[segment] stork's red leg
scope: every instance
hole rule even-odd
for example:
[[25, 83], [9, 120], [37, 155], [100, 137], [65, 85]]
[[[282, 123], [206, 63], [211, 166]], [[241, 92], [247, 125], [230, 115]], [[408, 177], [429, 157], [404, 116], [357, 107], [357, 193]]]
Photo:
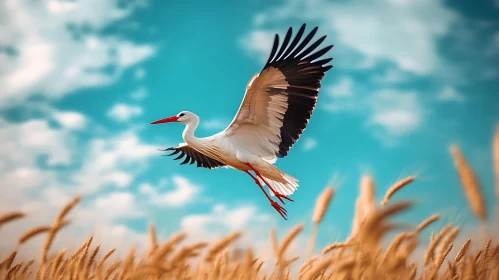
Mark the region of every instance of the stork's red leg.
[[285, 195], [279, 193], [274, 190], [271, 186], [261, 175], [251, 164], [247, 163], [246, 164], [249, 168], [254, 171], [257, 176], [266, 184], [273, 193], [281, 202], [281, 203], [285, 204], [283, 200], [281, 199], [283, 198], [285, 199], [293, 202], [293, 200]]
[[258, 185], [269, 201], [270, 203], [277, 212], [286, 220], [287, 220], [286, 215], [286, 209], [281, 206], [276, 202], [269, 197], [269, 196], [265, 191], [263, 187], [260, 183], [257, 178], [252, 175], [249, 171], [244, 170], [245, 174], [246, 173], [252, 177], [257, 185]]

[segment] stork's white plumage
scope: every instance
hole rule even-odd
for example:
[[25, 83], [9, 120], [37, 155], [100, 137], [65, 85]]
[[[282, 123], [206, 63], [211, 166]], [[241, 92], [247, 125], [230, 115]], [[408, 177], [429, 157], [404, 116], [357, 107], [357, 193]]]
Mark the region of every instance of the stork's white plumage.
[[318, 60], [334, 46], [329, 46], [315, 51], [324, 40], [326, 35], [309, 45], [318, 28], [315, 28], [300, 42], [305, 30], [304, 23], [292, 41], [292, 27], [288, 30], [281, 46], [279, 48], [279, 37], [276, 33], [272, 50], [262, 71], [251, 78], [246, 87], [246, 93], [238, 111], [232, 122], [225, 130], [210, 137], [198, 138], [193, 135], [199, 123], [199, 117], [191, 112], [184, 111], [174, 116], [156, 121], [150, 124], [177, 122], [187, 124], [182, 135], [185, 143], [167, 149], [173, 155], [178, 154], [175, 160], [185, 157], [181, 164], [197, 162], [197, 166], [206, 168], [229, 167], [243, 171], [251, 176], [264, 193], [274, 208], [286, 219], [286, 210], [268, 196], [261, 185], [265, 185], [269, 188], [271, 195], [275, 196], [284, 204], [284, 199], [292, 201], [289, 197], [298, 187], [297, 179], [281, 171], [273, 165], [277, 159], [286, 156], [289, 150], [298, 139], [308, 123], [317, 100], [320, 83], [325, 73], [333, 66], [325, 66], [332, 58]]

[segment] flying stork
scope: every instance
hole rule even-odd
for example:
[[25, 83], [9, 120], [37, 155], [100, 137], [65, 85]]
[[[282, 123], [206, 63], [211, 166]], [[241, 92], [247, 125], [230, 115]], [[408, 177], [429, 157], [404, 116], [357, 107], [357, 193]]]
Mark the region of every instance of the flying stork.
[[276, 211], [286, 220], [286, 210], [268, 195], [262, 185], [267, 185], [270, 194], [284, 204], [284, 200], [294, 201], [288, 197], [298, 188], [297, 179], [283, 172], [273, 165], [277, 159], [285, 157], [292, 146], [299, 138], [308, 123], [317, 100], [321, 81], [325, 74], [333, 66], [327, 65], [333, 58], [319, 59], [334, 46], [327, 46], [317, 51], [318, 46], [325, 40], [326, 35], [309, 45], [318, 28], [316, 27], [300, 42], [305, 30], [305, 24], [303, 24], [291, 42], [293, 28], [289, 28], [282, 43], [279, 48], [279, 37], [276, 33], [271, 52], [267, 61], [261, 72], [254, 75], [248, 82], [243, 100], [233, 120], [225, 130], [209, 137], [197, 138], [194, 134], [200, 119], [195, 113], [183, 111], [174, 116], [151, 122], [151, 124], [178, 122], [186, 125], [182, 135], [185, 142], [162, 151], [171, 151], [171, 155], [178, 155], [175, 160], [185, 157], [181, 164], [197, 162], [197, 167], [209, 168], [230, 167], [247, 173], [260, 188]]

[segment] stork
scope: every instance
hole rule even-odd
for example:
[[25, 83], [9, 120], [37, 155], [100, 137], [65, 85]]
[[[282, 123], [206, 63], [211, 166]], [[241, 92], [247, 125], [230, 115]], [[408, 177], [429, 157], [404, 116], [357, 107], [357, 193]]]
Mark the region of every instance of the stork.
[[333, 58], [319, 59], [334, 46], [327, 46], [317, 51], [318, 46], [325, 40], [326, 35], [309, 45], [318, 28], [316, 27], [300, 42], [305, 30], [304, 23], [292, 41], [292, 27], [289, 28], [279, 48], [279, 34], [275, 35], [272, 49], [267, 61], [261, 72], [254, 75], [248, 82], [243, 100], [236, 115], [226, 129], [210, 137], [198, 138], [193, 135], [201, 119], [195, 114], [187, 111], [183, 111], [174, 116], [151, 122], [151, 124], [178, 122], [186, 125], [182, 135], [185, 142], [162, 151], [171, 151], [170, 155], [178, 155], [175, 160], [185, 157], [182, 164], [197, 162], [197, 167], [209, 168], [228, 167], [245, 172], [250, 176], [263, 192], [273, 208], [285, 219], [287, 219], [286, 209], [271, 198], [262, 186], [268, 186], [270, 195], [275, 197], [284, 205], [284, 200], [293, 201], [289, 196], [298, 188], [298, 180], [273, 166], [277, 159], [285, 157], [292, 146], [299, 138], [308, 123], [317, 100], [321, 81], [326, 73], [333, 66], [327, 65]]

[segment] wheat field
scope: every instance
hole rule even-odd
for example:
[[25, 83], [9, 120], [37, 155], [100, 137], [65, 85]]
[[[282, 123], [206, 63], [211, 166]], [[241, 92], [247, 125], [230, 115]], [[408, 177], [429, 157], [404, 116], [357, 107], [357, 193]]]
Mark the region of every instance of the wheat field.
[[[355, 205], [355, 213], [350, 236], [343, 242], [335, 242], [325, 247], [319, 255], [312, 255], [316, 234], [334, 195], [334, 189], [327, 186], [317, 199], [312, 220], [312, 229], [307, 250], [301, 256], [289, 256], [287, 252], [294, 239], [305, 229], [303, 224], [296, 225], [280, 242], [276, 239], [275, 229], [271, 229], [269, 244], [275, 257], [266, 265], [272, 269], [261, 269], [265, 262], [255, 255], [252, 248], [246, 248], [243, 253], [233, 248], [234, 243], [245, 233], [235, 232], [211, 244], [201, 242], [190, 244], [181, 243], [189, 233], [180, 233], [158, 242], [154, 225], [149, 227], [150, 245], [147, 252], [142, 255], [136, 254], [135, 248], [131, 248], [125, 258], [112, 258], [115, 249], [105, 252], [100, 249], [100, 245], [93, 242], [92, 236], [76, 250], [70, 252], [65, 249], [58, 252], [51, 252], [51, 246], [59, 231], [70, 224], [66, 217], [81, 202], [81, 197], [76, 197], [65, 206], [50, 225], [34, 227], [18, 237], [17, 249], [34, 236], [45, 235], [45, 240], [38, 259], [18, 259], [16, 251], [0, 253], [0, 276], [4, 279], [263, 279], [457, 279], [499, 279], [499, 240], [491, 233], [484, 232], [483, 238], [475, 239], [464, 237], [465, 242], [458, 242], [459, 227], [449, 224], [431, 234], [430, 240], [423, 240], [422, 231], [441, 217], [436, 213], [412, 228], [402, 227], [389, 220], [393, 215], [410, 210], [411, 201], [393, 201], [393, 194], [417, 178], [411, 175], [390, 187], [379, 204], [375, 200], [373, 177], [365, 176], [361, 178], [359, 195]], [[488, 215], [482, 192], [475, 174], [457, 146], [451, 146], [450, 151], [464, 192], [472, 212], [485, 229]], [[499, 127], [497, 127], [492, 148], [497, 193], [499, 198]], [[0, 214], [0, 237], [2, 228], [26, 216], [22, 211]], [[396, 234], [387, 247], [382, 240], [390, 232]], [[427, 244], [423, 254], [415, 255], [416, 249]], [[456, 254], [450, 254], [453, 247]]]

